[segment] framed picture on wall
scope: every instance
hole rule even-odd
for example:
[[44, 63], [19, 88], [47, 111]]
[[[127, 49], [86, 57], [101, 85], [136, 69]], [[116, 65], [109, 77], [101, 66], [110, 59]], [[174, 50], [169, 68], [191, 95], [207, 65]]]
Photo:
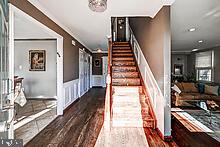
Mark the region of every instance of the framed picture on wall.
[[29, 71], [46, 71], [46, 51], [44, 50], [30, 50], [29, 53], [29, 62], [30, 66]]
[[183, 73], [183, 65], [181, 64], [174, 64], [174, 74], [177, 75], [182, 75]]
[[95, 67], [101, 67], [101, 60], [99, 59], [95, 59], [94, 64]]

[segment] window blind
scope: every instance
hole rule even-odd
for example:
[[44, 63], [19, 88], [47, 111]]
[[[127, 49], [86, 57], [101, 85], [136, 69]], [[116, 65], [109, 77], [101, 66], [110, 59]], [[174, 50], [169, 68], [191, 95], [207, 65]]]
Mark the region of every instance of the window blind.
[[203, 68], [212, 67], [212, 51], [209, 51], [205, 52], [201, 52], [196, 54], [196, 62], [195, 65], [196, 63], [196, 68]]

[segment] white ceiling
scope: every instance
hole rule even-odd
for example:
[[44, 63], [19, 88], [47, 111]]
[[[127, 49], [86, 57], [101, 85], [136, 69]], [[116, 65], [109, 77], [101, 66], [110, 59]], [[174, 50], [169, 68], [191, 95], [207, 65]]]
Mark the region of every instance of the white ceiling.
[[148, 16], [152, 17], [156, 15], [156, 14], [164, 4], [170, 4], [175, 0], [108, 0], [108, 6], [107, 10], [103, 13], [96, 13], [91, 11], [88, 7], [88, 0], [64, 0], [66, 1], [60, 0], [28, 0], [47, 15], [53, 20], [60, 25], [67, 31], [74, 36], [83, 44], [92, 50], [96, 50], [97, 48], [101, 48], [106, 51], [107, 47], [107, 38], [110, 34], [110, 26], [111, 16]]
[[[171, 7], [171, 17], [172, 39], [172, 50], [175, 51], [191, 51], [195, 48], [202, 49], [208, 48], [220, 45], [220, 0], [176, 0], [174, 4]], [[190, 32], [187, 30], [191, 28], [194, 27], [198, 29], [194, 32]], [[204, 40], [204, 42], [202, 43], [198, 43], [199, 40]]]
[[14, 38], [17, 39], [49, 39], [54, 38], [51, 36], [47, 33], [40, 27], [34, 23], [27, 19], [23, 16], [22, 16], [17, 13], [15, 13], [14, 20], [14, 35], [15, 33]]

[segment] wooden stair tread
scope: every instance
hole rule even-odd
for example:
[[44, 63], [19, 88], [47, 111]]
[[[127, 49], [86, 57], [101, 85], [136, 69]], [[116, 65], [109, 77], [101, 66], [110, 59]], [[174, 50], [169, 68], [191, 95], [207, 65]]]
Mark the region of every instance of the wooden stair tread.
[[117, 61], [113, 61], [113, 66], [133, 66], [131, 65], [135, 66], [135, 62], [133, 61], [123, 61], [125, 60], [120, 61], [116, 60]]
[[128, 44], [114, 44], [113, 47], [120, 47], [118, 46], [123, 47], [130, 47], [130, 45]]
[[138, 78], [139, 77], [139, 73], [135, 71], [131, 71], [129, 72], [117, 72], [119, 73], [116, 72], [112, 73], [112, 77], [115, 78]]
[[134, 58], [130, 57], [113, 57], [112, 60], [115, 61], [124, 61], [122, 60], [127, 61], [134, 61]]
[[115, 52], [127, 52], [132, 53], [132, 50], [129, 48], [113, 48], [112, 52], [114, 53]]
[[112, 69], [113, 73], [118, 72], [131, 72], [129, 71], [133, 72], [137, 71], [137, 67], [135, 66], [113, 66]]
[[131, 54], [125, 53], [123, 54], [119, 53], [121, 54], [118, 53], [116, 54], [111, 55], [114, 57], [122, 57], [120, 56], [124, 57], [122, 56], [126, 57], [124, 56], [129, 57], [133, 57], [133, 54], [129, 53]]

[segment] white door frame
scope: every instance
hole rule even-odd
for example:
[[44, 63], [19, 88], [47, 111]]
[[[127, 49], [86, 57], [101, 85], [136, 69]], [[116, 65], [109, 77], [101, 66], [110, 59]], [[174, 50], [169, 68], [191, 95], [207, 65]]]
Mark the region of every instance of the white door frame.
[[29, 20], [40, 27], [53, 37], [57, 39], [57, 55], [58, 53], [57, 60], [57, 115], [63, 115], [63, 109], [64, 111], [63, 103], [64, 105], [63, 92], [63, 37], [43, 24], [38, 21], [21, 10], [17, 8], [11, 4], [9, 4], [9, 15], [10, 13], [9, 28], [10, 32], [9, 33], [9, 50], [10, 62], [9, 60], [10, 68], [10, 77], [14, 78], [14, 14], [17, 13], [22, 16]]
[[90, 55], [90, 66], [89, 64], [90, 68], [90, 88], [94, 87], [93, 86], [93, 82], [91, 81], [93, 81], [92, 76], [92, 66], [93, 64], [92, 59], [92, 55]]
[[102, 59], [102, 64], [103, 62], [102, 67], [102, 72], [103, 78], [102, 83], [103, 81], [103, 87], [106, 87], [107, 71], [108, 73], [107, 68], [107, 67], [106, 68], [106, 72], [104, 67], [106, 66], [108, 66], [108, 57], [107, 56], [103, 56]]

